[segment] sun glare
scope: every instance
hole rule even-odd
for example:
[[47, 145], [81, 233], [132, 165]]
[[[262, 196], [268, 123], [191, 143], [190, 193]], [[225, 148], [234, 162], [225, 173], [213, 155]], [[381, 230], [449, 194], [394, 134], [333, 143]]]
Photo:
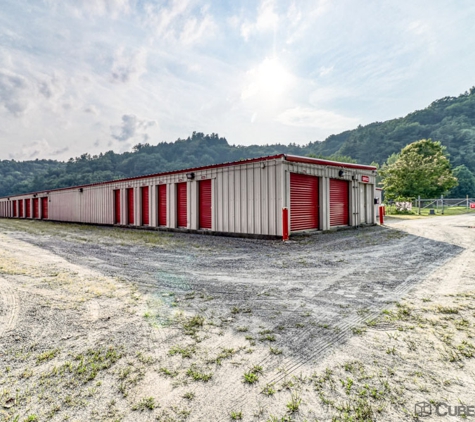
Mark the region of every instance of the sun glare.
[[292, 82], [292, 76], [276, 58], [267, 58], [256, 67], [247, 72], [247, 85], [242, 92], [242, 98], [245, 99], [256, 95], [268, 97], [274, 97], [282, 95]]

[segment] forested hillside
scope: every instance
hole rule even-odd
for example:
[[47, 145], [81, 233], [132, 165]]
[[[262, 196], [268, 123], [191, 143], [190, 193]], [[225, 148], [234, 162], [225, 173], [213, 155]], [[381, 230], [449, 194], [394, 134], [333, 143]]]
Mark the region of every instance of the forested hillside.
[[140, 144], [135, 146], [133, 152], [118, 154], [110, 151], [94, 157], [86, 153], [79, 157], [70, 159], [67, 163], [50, 160], [41, 160], [18, 162], [11, 160], [0, 161], [0, 196], [85, 184], [115, 179], [161, 172], [281, 153], [301, 155], [312, 155], [342, 161], [354, 160], [364, 164], [375, 162], [382, 164], [391, 154], [399, 152], [403, 147], [415, 141], [425, 138], [441, 141], [449, 153], [452, 167], [464, 165], [475, 174], [475, 86], [469, 91], [457, 97], [447, 97], [433, 102], [429, 107], [412, 113], [403, 118], [369, 124], [337, 135], [332, 135], [322, 142], [314, 141], [302, 147], [294, 144], [284, 145], [263, 145], [241, 146], [229, 145], [226, 139], [215, 134], [207, 135], [195, 131], [188, 139], [179, 139], [174, 142], [161, 142], [156, 145]]
[[397, 153], [405, 146], [420, 139], [429, 138], [440, 141], [447, 148], [453, 168], [463, 164], [475, 174], [475, 86], [467, 92], [457, 97], [446, 97], [433, 102], [429, 107], [409, 114], [405, 117], [382, 122], [377, 122], [335, 135], [329, 137], [321, 143], [312, 143], [309, 147], [317, 153], [324, 155], [339, 154], [351, 156], [359, 162], [367, 164], [374, 161], [381, 164], [393, 153]]

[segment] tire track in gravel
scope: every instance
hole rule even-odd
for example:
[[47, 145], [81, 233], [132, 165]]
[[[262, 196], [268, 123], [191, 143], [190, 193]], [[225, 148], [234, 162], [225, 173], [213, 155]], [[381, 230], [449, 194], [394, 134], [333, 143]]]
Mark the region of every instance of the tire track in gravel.
[[0, 276], [0, 301], [1, 305], [0, 310], [0, 337], [1, 337], [16, 327], [19, 315], [20, 310], [20, 306], [18, 296], [14, 290], [9, 282], [4, 278]]

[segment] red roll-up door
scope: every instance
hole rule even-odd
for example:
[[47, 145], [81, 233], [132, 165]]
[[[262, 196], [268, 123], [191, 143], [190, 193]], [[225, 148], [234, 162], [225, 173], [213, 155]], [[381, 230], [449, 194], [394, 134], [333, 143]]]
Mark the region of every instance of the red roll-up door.
[[177, 227], [187, 227], [187, 182], [177, 183]]
[[141, 188], [141, 203], [142, 211], [141, 209], [142, 215], [142, 225], [148, 225], [150, 224], [149, 211], [149, 187], [147, 186]]
[[212, 229], [212, 201], [211, 184], [211, 180], [204, 180], [199, 182], [199, 228], [204, 229]]
[[38, 219], [39, 217], [39, 202], [38, 198], [34, 198], [33, 201], [33, 218]]
[[17, 202], [15, 199], [13, 202], [13, 217], [17, 217]]
[[41, 200], [42, 218], [43, 219], [48, 219], [48, 197], [42, 197]]
[[349, 182], [344, 180], [330, 179], [330, 226], [340, 226], [349, 225]]
[[120, 224], [121, 222], [121, 212], [120, 205], [121, 207], [120, 194], [120, 190], [114, 190], [114, 223], [116, 224]]
[[129, 188], [128, 190], [127, 188], [127, 193], [128, 217], [128, 221], [127, 221], [129, 225], [133, 225], [134, 223], [134, 190], [133, 188]]
[[26, 199], [25, 201], [25, 205], [26, 211], [25, 209], [26, 218], [31, 218], [31, 208], [30, 199]]
[[319, 220], [318, 215], [319, 202], [318, 199], [318, 177], [294, 173], [290, 173], [290, 199], [291, 231], [307, 230], [312, 229], [317, 229]]
[[23, 212], [24, 202], [23, 200], [19, 200], [19, 217], [22, 218], [23, 218], [23, 214], [24, 214]]
[[168, 185], [164, 184], [158, 186], [158, 225], [161, 226], [167, 226], [167, 186]]

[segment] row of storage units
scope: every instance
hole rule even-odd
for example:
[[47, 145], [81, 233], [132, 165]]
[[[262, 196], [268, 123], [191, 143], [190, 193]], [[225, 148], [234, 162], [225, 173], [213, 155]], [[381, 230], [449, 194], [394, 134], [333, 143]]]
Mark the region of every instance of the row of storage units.
[[0, 217], [42, 219], [58, 221], [127, 226], [139, 226], [170, 230], [206, 231], [230, 234], [278, 237], [293, 233], [375, 223], [374, 207], [376, 167], [342, 163], [325, 160], [280, 154], [272, 156], [183, 170], [75, 187], [0, 198]]

